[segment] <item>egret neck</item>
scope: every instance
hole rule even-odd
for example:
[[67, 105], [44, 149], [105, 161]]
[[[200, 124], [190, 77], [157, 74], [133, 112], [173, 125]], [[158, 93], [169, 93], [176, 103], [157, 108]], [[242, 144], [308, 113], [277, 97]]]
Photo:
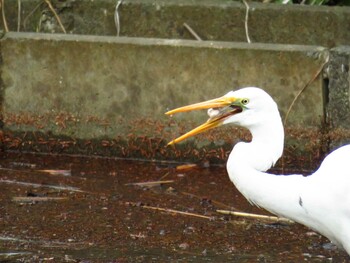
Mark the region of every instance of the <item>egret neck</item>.
[[[235, 145], [229, 157], [227, 164], [227, 168], [230, 179], [238, 189], [251, 203], [264, 208], [273, 213], [290, 218], [295, 219], [291, 214], [297, 212], [303, 212], [298, 204], [299, 193], [298, 189], [299, 186], [294, 188], [293, 185], [300, 183], [301, 175], [295, 175], [287, 176], [271, 174], [264, 172], [275, 164], [282, 154], [284, 143], [284, 132], [282, 122], [279, 114], [274, 114], [269, 117], [261, 120], [258, 125], [246, 125], [252, 135], [252, 142], [241, 142]], [[285, 204], [285, 202], [291, 205], [281, 207], [281, 203]], [[284, 202], [278, 202], [283, 199]]]

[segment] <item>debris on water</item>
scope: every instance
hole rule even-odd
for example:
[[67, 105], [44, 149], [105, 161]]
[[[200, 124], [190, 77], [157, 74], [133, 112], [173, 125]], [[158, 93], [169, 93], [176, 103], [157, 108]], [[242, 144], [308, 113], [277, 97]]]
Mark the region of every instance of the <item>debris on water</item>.
[[184, 235], [185, 234], [193, 234], [195, 231], [195, 227], [191, 226], [189, 226], [187, 227], [183, 230]]
[[291, 220], [286, 218], [285, 218], [273, 216], [269, 216], [257, 214], [241, 212], [233, 211], [221, 210], [217, 210], [215, 211], [222, 214], [238, 216], [244, 217], [257, 219], [275, 222], [281, 222], [289, 224], [293, 224], [295, 222]]
[[14, 257], [30, 255], [33, 253], [29, 252], [21, 251], [17, 251], [15, 252], [6, 252], [0, 253], [0, 259], [1, 261], [4, 260], [3, 262], [11, 262], [7, 260], [13, 259]]
[[70, 186], [65, 186], [49, 185], [33, 183], [17, 181], [12, 180], [0, 179], [0, 183], [13, 184], [38, 188], [42, 187], [47, 188], [49, 188], [57, 190], [62, 190], [76, 192], [86, 192], [78, 188]]
[[205, 197], [204, 197], [200, 200], [200, 204], [203, 206], [212, 206], [212, 202], [209, 198]]
[[193, 169], [198, 167], [198, 165], [196, 164], [185, 164], [183, 165], [178, 165], [176, 168], [177, 171], [181, 171]]
[[68, 200], [68, 198], [66, 197], [42, 197], [32, 196], [34, 197], [26, 196], [17, 196], [19, 197], [14, 197], [11, 199], [15, 202], [24, 203], [35, 203], [40, 202], [53, 201], [57, 201]]
[[177, 192], [175, 188], [171, 187], [168, 187], [165, 192], [169, 194], [173, 194]]
[[179, 246], [179, 248], [185, 250], [189, 248], [189, 244], [185, 242], [183, 244], [182, 242]]
[[142, 239], [146, 238], [146, 236], [140, 232], [137, 234], [130, 234], [130, 237], [134, 239]]
[[334, 244], [330, 242], [328, 242], [324, 244], [323, 243], [322, 247], [327, 250], [333, 250], [333, 251], [337, 250], [337, 246]]
[[76, 260], [72, 258], [73, 257], [69, 255], [65, 255], [64, 258], [65, 262], [76, 262]]
[[[167, 208], [156, 207], [147, 205], [140, 205], [140, 207], [147, 209], [160, 211], [169, 213], [173, 214], [177, 214], [189, 216], [195, 217], [212, 220], [214, 219], [214, 217], [208, 216], [203, 215], [190, 212], [186, 212], [173, 209]], [[126, 202], [129, 204], [132, 202]]]
[[174, 183], [174, 181], [172, 180], [164, 180], [162, 181], [151, 181], [147, 182], [131, 183], [127, 183], [124, 185], [128, 186], [132, 186], [149, 187], [158, 186], [163, 184], [167, 184]]
[[109, 174], [111, 176], [116, 176], [117, 174], [117, 172], [115, 171], [110, 171]]
[[19, 238], [4, 236], [0, 236], [0, 241], [4, 241], [19, 242], [25, 242], [25, 240]]
[[[171, 172], [167, 172], [159, 178], [159, 181], [164, 180], [170, 173]], [[156, 170], [159, 170], [158, 166], [157, 168], [156, 166]]]
[[[214, 200], [210, 200], [210, 203], [212, 203], [216, 206], [227, 209], [229, 209], [237, 211], [240, 210], [232, 206], [227, 205], [221, 202]], [[203, 199], [207, 199], [207, 197], [203, 197], [196, 195], [192, 193], [185, 192], [181, 192], [181, 194], [192, 197], [192, 198], [196, 198], [199, 199], [201, 204]]]
[[10, 166], [16, 168], [14, 167], [23, 168], [29, 168], [31, 169], [36, 168], [36, 164], [31, 163], [19, 162], [10, 162]]
[[207, 160], [206, 160], [202, 162], [202, 167], [205, 168], [209, 168], [210, 166], [210, 162]]
[[333, 259], [331, 258], [327, 258], [323, 255], [314, 255], [310, 253], [303, 253], [303, 256], [306, 258], [311, 258], [309, 259], [314, 258], [316, 262], [317, 259], [317, 262], [325, 262], [324, 260], [328, 259], [326, 260], [329, 261], [333, 261]]
[[49, 169], [45, 169], [43, 170], [36, 170], [39, 172], [47, 173], [51, 175], [58, 175], [67, 176], [71, 176], [71, 170], [55, 170]]
[[319, 234], [313, 231], [309, 231], [305, 233], [307, 234], [306, 235], [311, 237], [312, 236], [319, 236]]

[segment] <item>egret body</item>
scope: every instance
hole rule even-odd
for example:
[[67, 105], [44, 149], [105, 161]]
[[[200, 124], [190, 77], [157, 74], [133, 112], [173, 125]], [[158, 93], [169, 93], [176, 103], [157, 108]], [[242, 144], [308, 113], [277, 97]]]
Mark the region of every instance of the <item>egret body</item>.
[[324, 235], [340, 248], [345, 249], [350, 256], [350, 145], [343, 146], [327, 156], [317, 171], [307, 177], [299, 174], [284, 176], [266, 173], [268, 169], [272, 167], [282, 155], [284, 143], [284, 131], [277, 105], [271, 97], [260, 88], [248, 87], [236, 91], [232, 91], [219, 98], [183, 107], [167, 112], [169, 114], [199, 109], [208, 109], [209, 118], [207, 122], [169, 143], [174, 144], [198, 133], [211, 128], [230, 123], [249, 129], [252, 135], [251, 142], [241, 142], [235, 145], [229, 156], [227, 164], [227, 170], [230, 178], [240, 192], [252, 203], [269, 211], [274, 214], [294, 220]]

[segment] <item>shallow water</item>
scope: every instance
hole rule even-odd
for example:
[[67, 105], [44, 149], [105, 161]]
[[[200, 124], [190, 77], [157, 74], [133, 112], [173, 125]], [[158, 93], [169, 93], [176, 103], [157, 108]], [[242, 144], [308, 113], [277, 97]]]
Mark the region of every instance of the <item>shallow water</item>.
[[[0, 162], [0, 261], [36, 262], [40, 261], [59, 262], [162, 262], [259, 262], [346, 262], [349, 258], [345, 253], [327, 245], [328, 240], [306, 228], [298, 224], [284, 225], [263, 221], [219, 214], [216, 210], [233, 208], [246, 212], [264, 214], [268, 213], [250, 205], [235, 188], [229, 180], [224, 167], [184, 167], [177, 164], [65, 156], [53, 156], [7, 153], [2, 155]], [[143, 184], [138, 183], [160, 180], [165, 183]], [[178, 211], [188, 213], [182, 215]]]

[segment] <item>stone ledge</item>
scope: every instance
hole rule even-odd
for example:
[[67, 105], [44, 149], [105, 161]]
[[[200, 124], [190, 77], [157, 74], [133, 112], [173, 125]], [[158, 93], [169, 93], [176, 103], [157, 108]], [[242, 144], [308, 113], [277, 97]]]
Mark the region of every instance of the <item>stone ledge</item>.
[[[179, 0], [125, 0], [119, 9], [121, 36], [133, 37], [183, 39], [194, 39], [184, 27], [183, 23], [187, 23], [205, 40], [245, 42], [246, 38], [244, 26], [245, 16], [245, 5], [240, 2], [225, 0]], [[290, 44], [321, 45], [329, 48], [340, 45], [347, 45], [350, 41], [349, 27], [350, 23], [350, 7], [338, 7], [249, 3], [250, 7], [248, 28], [252, 42]], [[109, 0], [89, 1], [79, 0], [77, 1], [52, 1], [67, 31], [74, 34], [105, 35], [116, 35], [116, 28], [114, 20], [116, 0]], [[22, 0], [22, 21], [20, 31], [37, 31], [53, 33], [62, 32], [52, 13], [45, 4], [40, 5], [33, 14], [32, 12], [37, 4], [31, 0]], [[17, 30], [17, 1], [8, 1], [5, 6], [5, 10], [10, 30]]]

